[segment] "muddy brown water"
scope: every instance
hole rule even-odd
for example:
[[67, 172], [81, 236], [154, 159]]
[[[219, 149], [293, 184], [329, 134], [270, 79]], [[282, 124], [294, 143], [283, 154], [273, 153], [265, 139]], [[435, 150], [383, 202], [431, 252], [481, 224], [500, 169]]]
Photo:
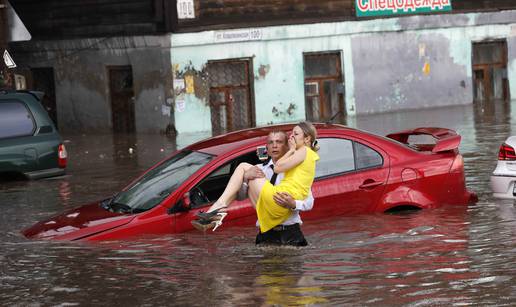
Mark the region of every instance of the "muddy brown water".
[[513, 201], [493, 199], [489, 187], [489, 176], [495, 166], [498, 148], [508, 135], [516, 134], [516, 103], [495, 102], [474, 105], [365, 116], [348, 119], [349, 125], [381, 134], [421, 126], [440, 126], [454, 129], [462, 135], [460, 150], [464, 157], [468, 187], [479, 195], [478, 203], [467, 206], [453, 206], [398, 215], [362, 215], [307, 222], [303, 227], [310, 245], [306, 248], [256, 248], [253, 242], [257, 230], [248, 227], [224, 229], [208, 236], [194, 231], [178, 235], [156, 236], [93, 244], [31, 241], [21, 236], [19, 231], [39, 220], [67, 209], [112, 195], [144, 170], [175, 150], [207, 135], [200, 134], [186, 135], [176, 140], [161, 136], [65, 135], [70, 157], [68, 175], [60, 178], [26, 182], [0, 182], [0, 305], [59, 306], [82, 306], [119, 304], [144, 306], [167, 305], [215, 306], [298, 305], [397, 306], [473, 305], [514, 306], [516, 302], [516, 209]]

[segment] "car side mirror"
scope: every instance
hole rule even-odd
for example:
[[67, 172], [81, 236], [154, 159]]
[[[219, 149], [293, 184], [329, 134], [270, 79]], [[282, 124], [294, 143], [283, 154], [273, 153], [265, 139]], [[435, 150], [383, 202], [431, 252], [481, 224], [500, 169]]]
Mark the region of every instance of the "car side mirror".
[[190, 210], [191, 208], [191, 206], [190, 193], [188, 192], [183, 195], [183, 196], [174, 206], [167, 210], [168, 214], [172, 214], [180, 212], [186, 212]]

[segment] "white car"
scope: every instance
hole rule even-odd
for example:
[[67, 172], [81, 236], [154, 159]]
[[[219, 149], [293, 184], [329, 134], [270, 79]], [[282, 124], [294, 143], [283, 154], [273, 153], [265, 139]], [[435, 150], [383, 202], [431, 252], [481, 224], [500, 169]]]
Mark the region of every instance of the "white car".
[[516, 136], [510, 136], [501, 146], [499, 152], [497, 165], [491, 176], [491, 188], [493, 192], [493, 196], [499, 198], [516, 198], [516, 154], [515, 150], [516, 146]]

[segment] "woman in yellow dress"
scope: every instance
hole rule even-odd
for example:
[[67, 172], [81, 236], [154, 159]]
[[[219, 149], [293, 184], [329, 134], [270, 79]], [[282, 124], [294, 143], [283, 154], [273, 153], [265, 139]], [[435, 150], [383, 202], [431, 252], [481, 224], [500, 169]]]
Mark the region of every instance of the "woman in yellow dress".
[[[248, 181], [248, 191], [249, 197], [256, 209], [261, 232], [265, 232], [284, 222], [291, 215], [291, 210], [278, 205], [273, 198], [274, 194], [278, 192], [288, 192], [295, 200], [304, 200], [308, 195], [315, 176], [315, 165], [319, 157], [316, 152], [318, 148], [316, 140], [316, 129], [310, 122], [301, 122], [293, 128], [288, 141], [289, 149], [287, 153], [275, 163], [274, 168], [275, 173], [285, 173], [284, 179], [278, 185], [274, 186], [265, 178], [256, 178]], [[248, 163], [241, 163], [235, 170], [228, 183], [227, 187], [217, 201], [205, 212], [198, 213], [199, 220], [192, 221], [192, 225], [197, 229], [204, 230], [220, 226], [226, 214], [225, 210], [230, 202], [234, 200], [243, 182], [245, 171], [254, 166]]]

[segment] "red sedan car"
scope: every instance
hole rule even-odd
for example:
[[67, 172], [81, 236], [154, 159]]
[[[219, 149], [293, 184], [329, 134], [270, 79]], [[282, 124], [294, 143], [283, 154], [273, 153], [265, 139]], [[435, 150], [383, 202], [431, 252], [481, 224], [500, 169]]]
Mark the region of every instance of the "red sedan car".
[[[320, 148], [315, 180], [312, 188], [315, 201], [313, 210], [303, 213], [303, 219], [307, 220], [331, 216], [390, 211], [411, 208], [427, 209], [447, 204], [466, 204], [477, 199], [475, 194], [468, 191], [465, 185], [463, 157], [457, 152], [461, 137], [451, 130], [440, 128], [422, 128], [391, 134], [385, 137], [339, 125], [327, 124], [316, 124]], [[154, 166], [113, 197], [102, 201], [77, 208], [38, 223], [22, 232], [27, 238], [70, 240], [105, 240], [120, 239], [143, 234], [166, 234], [184, 232], [192, 229], [191, 223], [199, 210], [204, 210], [221, 195], [234, 169], [242, 162], [259, 163], [255, 148], [265, 144], [268, 133], [273, 130], [290, 131], [294, 125], [277, 125], [277, 126], [249, 129], [207, 139], [184, 148]], [[223, 225], [217, 231], [236, 225], [255, 225], [256, 215], [249, 199], [235, 201], [230, 205]], [[424, 144], [415, 144], [412, 140], [419, 137], [426, 139]]]

